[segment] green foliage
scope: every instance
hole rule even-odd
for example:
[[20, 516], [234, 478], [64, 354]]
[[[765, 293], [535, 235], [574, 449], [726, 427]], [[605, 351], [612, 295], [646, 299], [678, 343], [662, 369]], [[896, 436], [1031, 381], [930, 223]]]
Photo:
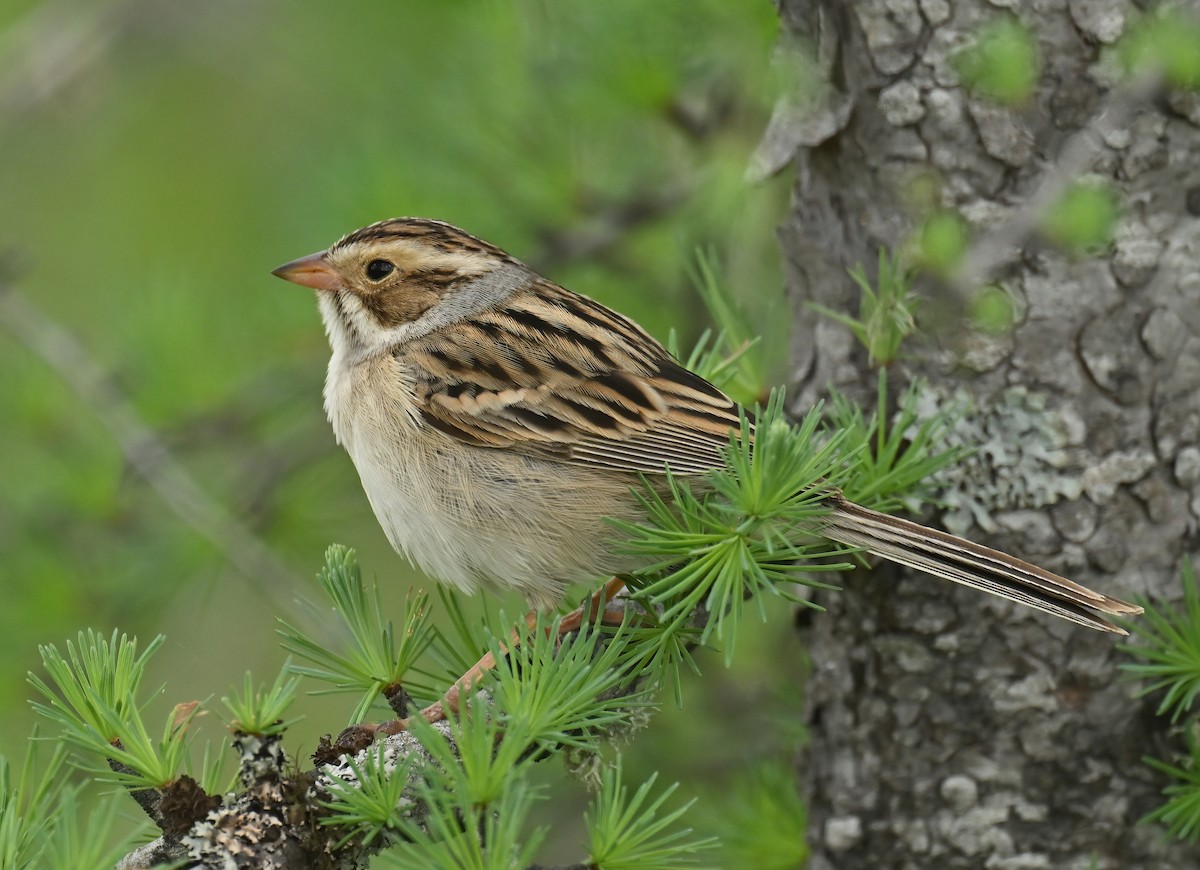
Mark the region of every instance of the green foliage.
[[1200, 89], [1200, 18], [1194, 12], [1164, 3], [1157, 11], [1144, 15], [1134, 23], [1118, 45], [1121, 60], [1129, 71], [1138, 72], [1148, 69], [1161, 70], [1167, 81], [1174, 86], [1191, 90]]
[[539, 613], [535, 626], [516, 635], [520, 642], [503, 644], [493, 636], [490, 649], [499, 664], [488, 676], [507, 740], [517, 744], [520, 752], [531, 746], [549, 752], [561, 747], [597, 751], [596, 735], [626, 720], [632, 708], [649, 704], [644, 692], [614, 693], [616, 688], [629, 684], [631, 675], [620, 668], [621, 653], [626, 644], [625, 627], [609, 637], [603, 647], [597, 647], [602, 633], [586, 623], [558, 643], [559, 620], [549, 622]]
[[65, 751], [62, 747], [57, 747], [40, 778], [35, 774], [35, 755], [36, 741], [31, 740], [27, 746], [25, 762], [18, 779], [14, 781], [12, 769], [7, 759], [0, 757], [0, 866], [7, 868], [20, 868], [33, 867], [45, 844], [48, 830], [53, 824], [55, 806], [62, 797], [63, 792]]
[[[119, 814], [127, 808], [127, 797], [120, 792], [106, 794], [97, 801], [85, 801], [82, 787], [65, 789], [53, 815], [53, 829], [44, 843], [44, 852], [35, 866], [43, 870], [78, 870], [111, 868], [129, 851], [144, 826], [139, 826], [119, 837], [114, 837], [112, 833], [123, 828], [117, 824]], [[15, 865], [1, 864], [7, 868]]]
[[[96, 631], [89, 629], [78, 633], [75, 643], [66, 641], [67, 657], [63, 657], [53, 644], [38, 647], [43, 663], [56, 688], [63, 694], [62, 700], [35, 674], [28, 674], [29, 682], [51, 701], [51, 710], [73, 710], [73, 718], [98, 731], [104, 732], [111, 715], [120, 718], [136, 713], [138, 706], [136, 697], [147, 661], [166, 639], [160, 635], [154, 638], [141, 655], [137, 656], [137, 641], [114, 630], [110, 639], [106, 639]], [[104, 735], [109, 741], [119, 735], [114, 731]]]
[[[653, 625], [639, 627], [645, 638], [655, 637], [658, 646], [640, 647], [637, 654], [668, 665], [669, 682], [677, 684], [679, 665], [691, 662], [682, 638], [703, 644], [714, 638], [723, 640], [727, 664], [735, 649], [735, 631], [745, 602], [751, 602], [765, 619], [764, 595], [792, 597], [786, 588], [792, 583], [825, 586], [810, 577], [811, 572], [843, 569], [846, 550], [815, 535], [830, 487], [840, 488], [853, 499], [886, 511], [901, 506], [900, 497], [919, 499], [926, 477], [963, 455], [957, 451], [937, 452], [934, 448], [950, 419], [943, 414], [918, 422], [912, 401], [906, 402], [895, 424], [887, 424], [887, 374], [880, 370], [877, 412], [869, 418], [845, 399], [836, 395], [831, 413], [815, 407], [797, 426], [786, 419], [782, 391], [775, 391], [752, 429], [744, 414], [740, 433], [726, 450], [726, 466], [709, 474], [710, 489], [699, 493], [669, 475], [665, 487], [647, 487], [640, 495], [649, 520], [639, 524], [621, 523], [631, 551], [655, 560], [630, 580], [636, 597], [654, 609]], [[698, 607], [709, 616], [702, 628], [694, 630], [691, 622]]]
[[974, 45], [961, 53], [956, 58], [958, 71], [965, 85], [981, 95], [1010, 106], [1019, 106], [1027, 102], [1033, 94], [1041, 71], [1041, 61], [1036, 40], [1032, 31], [1014, 16], [1003, 16], [984, 27]]
[[1145, 613], [1139, 620], [1130, 622], [1125, 626], [1140, 643], [1121, 645], [1121, 650], [1139, 661], [1135, 663], [1122, 663], [1121, 669], [1146, 682], [1140, 694], [1164, 693], [1157, 711], [1159, 715], [1170, 715], [1173, 723], [1190, 712], [1200, 689], [1200, 589], [1191, 562], [1186, 562], [1181, 571], [1184, 598], [1182, 610], [1144, 600]]
[[701, 672], [691, 650], [701, 644], [703, 628], [662, 620], [656, 610], [645, 613], [635, 624], [623, 626], [628, 642], [619, 649], [619, 661], [622, 672], [643, 674], [647, 685], [669, 688], [677, 706], [682, 706], [682, 674], [685, 669], [697, 675]]
[[898, 358], [900, 347], [906, 337], [916, 331], [915, 314], [918, 301], [911, 287], [911, 277], [901, 265], [899, 254], [889, 256], [885, 250], [880, 249], [877, 276], [877, 290], [873, 288], [863, 267], [859, 263], [848, 271], [862, 291], [859, 318], [854, 318], [811, 302], [811, 307], [849, 327], [862, 345], [868, 350], [870, 363], [877, 365], [889, 365]]
[[532, 760], [530, 733], [505, 728], [501, 720], [505, 711], [493, 709], [488, 698], [475, 694], [464, 705], [464, 714], [449, 720], [448, 742], [440, 732], [417, 717], [413, 721], [412, 731], [433, 758], [436, 772], [429, 774], [429, 783], [439, 801], [441, 791], [462, 796], [470, 806], [487, 807], [500, 800], [512, 782], [524, 775], [524, 766]]
[[230, 726], [236, 732], [261, 736], [280, 735], [299, 719], [284, 720], [284, 715], [295, 699], [299, 676], [287, 678], [288, 666], [284, 666], [271, 686], [255, 686], [252, 675], [248, 670], [245, 674], [242, 692], [221, 699], [231, 717]]
[[917, 398], [922, 388], [921, 382], [913, 382], [898, 404], [900, 410], [889, 424], [888, 411], [887, 369], [879, 369], [875, 412], [868, 417], [858, 405], [834, 390], [826, 414], [826, 428], [842, 434], [848, 444], [857, 448], [847, 453], [842, 485], [843, 492], [851, 500], [877, 510], [892, 512], [930, 498], [929, 481], [936, 472], [960, 460], [968, 451], [963, 448], [938, 449], [946, 433], [953, 425], [955, 418], [950, 410], [921, 420], [917, 413]]
[[280, 632], [285, 650], [311, 662], [313, 666], [289, 665], [291, 672], [333, 684], [334, 688], [320, 692], [361, 692], [362, 696], [351, 716], [351, 723], [362, 721], [385, 689], [402, 684], [413, 665], [433, 640], [427, 605], [429, 596], [422, 592], [410, 593], [405, 602], [403, 613], [403, 629], [398, 638], [382, 606], [377, 585], [369, 594], [363, 582], [354, 550], [332, 545], [326, 552], [326, 565], [319, 575], [320, 587], [331, 599], [334, 614], [348, 650], [337, 653], [317, 639], [283, 622]]
[[680, 352], [678, 336], [674, 329], [669, 335], [666, 344], [668, 351], [688, 369], [700, 375], [741, 403], [744, 396], [753, 400], [749, 385], [751, 379], [743, 369], [742, 360], [751, 349], [757, 346], [758, 337], [733, 347], [726, 331], [715, 332], [706, 328], [687, 356]]
[[[413, 759], [391, 760], [377, 747], [349, 766], [351, 772], [335, 781], [326, 805], [331, 813], [325, 824], [343, 826], [362, 844], [404, 842], [381, 859], [382, 865], [407, 868], [438, 866], [510, 869], [530, 865], [545, 833], [541, 828], [527, 831], [529, 810], [546, 795], [528, 782], [530, 768], [539, 756], [527, 750], [529, 733], [522, 722], [504, 710], [502, 696], [490, 701], [478, 694], [468, 701], [466, 713], [438, 728], [416, 719], [412, 730], [433, 759], [415, 768]], [[653, 776], [631, 796], [621, 783], [619, 759], [615, 769], [602, 772], [600, 791], [586, 817], [592, 866], [605, 870], [663, 870], [690, 865], [691, 855], [714, 844], [712, 840], [689, 838], [690, 830], [676, 827], [689, 805], [664, 812], [674, 786], [650, 800]], [[580, 659], [572, 669], [583, 671], [587, 665]], [[551, 647], [551, 640], [542, 635], [542, 643]]]
[[1170, 777], [1172, 782], [1162, 790], [1166, 802], [1146, 816], [1143, 821], [1163, 824], [1170, 834], [1180, 839], [1195, 842], [1200, 840], [1200, 742], [1194, 734], [1188, 733], [1186, 737], [1187, 757], [1177, 766], [1152, 758], [1144, 759], [1147, 764]]
[[[467, 870], [519, 870], [530, 867], [547, 831], [543, 826], [527, 832], [527, 820], [534, 802], [544, 797], [543, 792], [514, 775], [513, 785], [502, 792], [495, 801], [485, 805], [472, 803], [466, 793], [453, 788], [459, 774], [454, 769], [439, 771], [427, 768], [430, 778], [418, 786], [417, 795], [432, 809], [422, 825], [400, 814], [395, 821], [405, 840], [401, 847], [385, 855], [385, 864], [404, 870], [425, 870], [430, 867], [463, 868]], [[523, 776], [527, 768], [523, 765], [518, 773]]]
[[[403, 847], [384, 855], [382, 865], [405, 868], [448, 867], [506, 870], [529, 865], [545, 834], [540, 828], [526, 833], [526, 821], [532, 804], [543, 797], [543, 791], [530, 785], [526, 777], [534, 758], [494, 714], [495, 708], [480, 695], [466, 700], [464, 714], [448, 723], [448, 734], [417, 717], [411, 729], [434, 760], [421, 766], [413, 778], [412, 761], [384, 773], [378, 752], [372, 769], [356, 764], [355, 774], [380, 780], [367, 786], [376, 799], [357, 798], [350, 788], [340, 792], [328, 803], [331, 809], [353, 823], [360, 838], [381, 837], [386, 841], [403, 837]], [[412, 791], [402, 790], [407, 782]]]
[[[621, 694], [612, 691], [629, 677], [618, 668], [621, 631], [604, 648], [598, 645], [601, 634], [588, 626], [559, 638], [559, 624], [542, 619], [502, 645], [495, 637], [490, 645], [498, 666], [486, 676], [488, 694], [466, 698], [463, 713], [438, 728], [415, 716], [409, 726], [433, 760], [414, 775], [411, 761], [385, 760], [382, 752], [369, 752], [362, 763], [352, 764], [351, 775], [335, 785], [327, 805], [332, 812], [327, 824], [349, 826], [349, 835], [364, 843], [389, 842], [402, 835], [408, 841], [391, 862], [408, 867], [407, 861], [426, 861], [420, 866], [510, 867], [511, 854], [532, 854], [541, 835], [523, 835], [528, 808], [541, 794], [527, 782], [529, 767], [539, 756], [568, 747], [598, 751], [597, 739], [633, 707], [646, 703], [639, 693]], [[427, 807], [420, 825], [407, 816], [415, 801]]]
[[224, 794], [232, 788], [237, 778], [237, 773], [227, 773], [230, 743], [227, 735], [215, 747], [211, 741], [206, 741], [199, 765], [190, 765], [189, 775], [196, 779], [200, 787], [208, 794]]
[[844, 550], [811, 534], [825, 510], [822, 503], [829, 474], [836, 474], [836, 460], [843, 438], [834, 432], [824, 441], [815, 437], [822, 416], [816, 408], [797, 427], [786, 420], [782, 391], [774, 391], [750, 438], [750, 423], [743, 413], [740, 437], [732, 437], [726, 453], [727, 466], [710, 474], [711, 494], [699, 495], [671, 476], [666, 494], [649, 487], [640, 496], [649, 518], [647, 523], [618, 525], [629, 535], [629, 551], [656, 559], [652, 566], [632, 579], [636, 597], [661, 610], [658, 630], [669, 636], [686, 629], [700, 606], [710, 615], [698, 638], [705, 644], [711, 636], [724, 640], [727, 663], [734, 653], [734, 630], [747, 599], [763, 614], [763, 594], [788, 595], [787, 584], [797, 582], [820, 586], [805, 574], [838, 568], [826, 561]]
[[1012, 297], [1002, 285], [989, 285], [977, 292], [969, 301], [969, 316], [973, 328], [982, 333], [997, 336], [1009, 333], [1014, 325], [1016, 313]]
[[[766, 392], [768, 359], [782, 357], [784, 352], [780, 347], [768, 347], [763, 340], [764, 326], [752, 324], [743, 306], [734, 299], [728, 282], [719, 278], [713, 250], [697, 252], [692, 273], [692, 280], [718, 330], [717, 337], [705, 351], [709, 334], [705, 331], [686, 363], [690, 369], [725, 390], [738, 402], [750, 405]], [[779, 330], [772, 330], [777, 338]]]
[[395, 841], [398, 836], [398, 818], [406, 804], [402, 799], [413, 761], [413, 756], [398, 756], [382, 743], [368, 748], [358, 759], [346, 757], [350, 775], [333, 777], [329, 787], [329, 798], [322, 803], [330, 812], [319, 821], [322, 825], [346, 828], [348, 833], [338, 842], [343, 845], [356, 837], [363, 845], [371, 846], [378, 838], [386, 843]]
[[[66, 658], [51, 644], [39, 648], [50, 684], [30, 672], [28, 681], [48, 702], [32, 704], [36, 711], [61, 727], [64, 740], [90, 757], [89, 766], [103, 778], [133, 788], [157, 788], [172, 782], [183, 769], [188, 745], [187, 727], [199, 708], [195, 705], [180, 705], [169, 713], [158, 739], [152, 737], [142, 716], [138, 695], [146, 663], [165, 638], [157, 636], [139, 657], [136, 640], [114, 632], [109, 640], [91, 629], [79, 633], [75, 645], [68, 641]], [[109, 771], [109, 759], [124, 768]]]
[[430, 647], [431, 653], [443, 666], [443, 681], [452, 681], [469, 669], [486, 652], [488, 638], [496, 633], [495, 629], [502, 622], [489, 597], [479, 596], [477, 619], [472, 619], [468, 614], [461, 595], [452, 588], [439, 584], [436, 590], [442, 606], [443, 620], [434, 633], [433, 641]]
[[761, 765], [739, 778], [732, 788], [726, 791], [710, 821], [710, 828], [721, 842], [722, 866], [733, 868], [754, 868], [758, 870], [790, 870], [803, 866], [807, 855], [807, 811], [797, 786], [793, 763], [783, 758]]
[[1114, 226], [1119, 215], [1119, 206], [1115, 193], [1107, 183], [1099, 180], [1085, 180], [1073, 183], [1058, 202], [1050, 208], [1042, 220], [1042, 231], [1055, 243], [1070, 250], [1096, 251], [1110, 243]]
[[959, 214], [953, 211], [943, 210], [935, 213], [925, 220], [918, 232], [916, 243], [916, 257], [919, 265], [938, 276], [947, 277], [953, 273], [965, 253], [969, 237], [967, 226]]
[[71, 783], [65, 763], [67, 755], [64, 745], [56, 747], [49, 761], [39, 767], [36, 752], [39, 741], [36, 737], [28, 742], [26, 757], [19, 776], [15, 778], [9, 762], [0, 757], [0, 866], [8, 870], [82, 870], [112, 867], [127, 850], [140, 829], [129, 831], [122, 837], [112, 836], [120, 803], [128, 800], [123, 793], [111, 793], [86, 811], [82, 798], [82, 787]]
[[1200, 692], [1200, 585], [1190, 562], [1185, 562], [1180, 572], [1184, 596], [1182, 609], [1144, 600], [1145, 613], [1139, 620], [1124, 622], [1124, 626], [1139, 643], [1122, 645], [1120, 649], [1138, 661], [1121, 665], [1122, 670], [1146, 682], [1139, 694], [1163, 693], [1157, 712], [1161, 716], [1170, 715], [1172, 724], [1187, 716], [1181, 727], [1185, 735], [1187, 755], [1175, 765], [1151, 757], [1145, 759], [1147, 764], [1170, 777], [1172, 782], [1163, 789], [1165, 802], [1142, 821], [1162, 823], [1176, 837], [1193, 841], [1200, 839], [1200, 746], [1196, 734], [1198, 721], [1193, 712], [1196, 697]]
[[691, 866], [697, 852], [716, 846], [716, 838], [690, 839], [691, 829], [673, 827], [695, 801], [663, 813], [664, 806], [679, 785], [674, 783], [652, 800], [648, 800], [657, 775], [652, 775], [630, 796], [626, 785], [622, 781], [620, 760], [602, 774], [600, 789], [589, 812], [585, 816], [589, 840], [590, 864], [600, 870], [668, 870]]

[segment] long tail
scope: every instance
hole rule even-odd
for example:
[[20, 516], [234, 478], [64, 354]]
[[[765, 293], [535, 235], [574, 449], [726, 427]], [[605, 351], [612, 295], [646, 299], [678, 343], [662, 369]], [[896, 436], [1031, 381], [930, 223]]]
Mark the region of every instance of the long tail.
[[827, 503], [831, 510], [820, 533], [835, 541], [857, 547], [889, 560], [1038, 609], [1064, 619], [1099, 630], [1123, 634], [1128, 633], [1101, 615], [1135, 615], [1144, 611], [1141, 607], [1094, 591], [1060, 576], [998, 551], [937, 530], [861, 507], [835, 492]]

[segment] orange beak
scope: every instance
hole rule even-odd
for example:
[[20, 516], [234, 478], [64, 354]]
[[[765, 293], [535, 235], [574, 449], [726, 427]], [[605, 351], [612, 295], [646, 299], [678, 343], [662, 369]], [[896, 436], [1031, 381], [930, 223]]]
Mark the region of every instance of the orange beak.
[[328, 262], [325, 251], [321, 251], [285, 264], [273, 270], [272, 274], [296, 284], [318, 290], [332, 291], [343, 287], [342, 282], [337, 273]]

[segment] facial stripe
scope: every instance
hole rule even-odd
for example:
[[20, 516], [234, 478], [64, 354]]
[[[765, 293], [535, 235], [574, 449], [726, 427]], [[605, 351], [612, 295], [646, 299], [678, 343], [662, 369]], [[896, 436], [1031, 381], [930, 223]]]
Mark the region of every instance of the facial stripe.
[[341, 250], [358, 243], [392, 239], [411, 239], [420, 240], [429, 246], [448, 251], [455, 249], [488, 255], [506, 262], [518, 262], [503, 250], [448, 223], [420, 218], [394, 218], [375, 223], [350, 233], [340, 239], [331, 247], [331, 251]]

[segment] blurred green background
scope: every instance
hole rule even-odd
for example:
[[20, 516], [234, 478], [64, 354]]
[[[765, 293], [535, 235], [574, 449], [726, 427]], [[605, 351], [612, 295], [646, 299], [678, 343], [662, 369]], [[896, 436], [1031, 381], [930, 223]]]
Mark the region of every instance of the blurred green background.
[[[0, 611], [0, 752], [19, 757], [30, 723], [24, 674], [37, 666], [37, 643], [61, 642], [84, 626], [169, 638], [152, 666], [153, 684], [168, 683], [161, 703], [220, 698], [247, 668], [269, 680], [283, 659], [274, 634], [276, 616], [296, 613], [295, 598], [312, 597], [324, 547], [334, 541], [358, 548], [363, 566], [395, 597], [421, 579], [387, 546], [346, 456], [334, 444], [319, 399], [328, 351], [311, 294], [273, 278], [269, 270], [368, 222], [396, 215], [441, 217], [502, 246], [558, 281], [633, 315], [662, 339], [675, 327], [687, 347], [708, 323], [690, 275], [698, 249], [712, 249], [727, 287], [780, 343], [787, 329], [774, 227], [786, 206], [786, 179], [750, 186], [743, 174], [776, 95], [769, 62], [779, 25], [769, 0], [462, 0], [458, 2], [64, 2], [7, 1], [0, 9], [0, 278], [81, 343], [207, 494], [274, 551], [294, 578], [272, 586], [233, 568], [229, 553], [182, 520], [132, 468], [93, 410], [10, 330], [0, 329], [0, 576], [6, 604]], [[665, 777], [718, 788], [749, 759], [794, 742], [799, 658], [784, 616], [758, 632], [730, 673], [711, 655], [682, 712], [665, 714], [631, 748], [635, 772], [665, 767]], [[307, 755], [318, 734], [343, 727], [349, 699], [307, 704], [307, 719], [289, 733], [289, 750]], [[773, 711], [753, 709], [768, 694]]]

